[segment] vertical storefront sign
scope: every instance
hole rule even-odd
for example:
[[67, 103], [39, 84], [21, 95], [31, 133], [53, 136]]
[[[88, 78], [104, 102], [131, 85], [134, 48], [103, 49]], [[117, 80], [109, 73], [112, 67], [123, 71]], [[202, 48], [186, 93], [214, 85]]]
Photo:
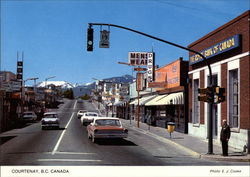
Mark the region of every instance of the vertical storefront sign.
[[147, 68], [147, 81], [149, 82], [153, 82], [154, 78], [154, 53], [148, 53], [148, 57]]
[[136, 90], [138, 91], [142, 91], [143, 89], [143, 75], [145, 74], [141, 73], [137, 73], [136, 84]]

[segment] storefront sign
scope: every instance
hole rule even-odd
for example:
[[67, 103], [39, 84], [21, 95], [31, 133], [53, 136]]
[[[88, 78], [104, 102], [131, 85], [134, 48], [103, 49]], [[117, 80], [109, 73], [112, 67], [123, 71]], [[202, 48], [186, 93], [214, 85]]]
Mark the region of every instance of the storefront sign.
[[[207, 58], [207, 59], [215, 56], [233, 49], [239, 47], [240, 45], [239, 34], [237, 34], [225, 40], [202, 51], [200, 53]], [[200, 55], [196, 54], [189, 57], [189, 63], [190, 65], [203, 61], [202, 57]]]
[[149, 86], [149, 87], [166, 88], [171, 88], [180, 86], [180, 68], [181, 60], [178, 60], [170, 64], [160, 68], [155, 71], [155, 82], [150, 83]]
[[136, 84], [136, 91], [142, 91], [143, 89], [143, 73], [137, 73]]
[[147, 64], [148, 62], [147, 67], [147, 81], [149, 82], [153, 82], [154, 78], [154, 53], [148, 53], [148, 60]]
[[148, 55], [151, 53], [145, 52], [129, 52], [129, 64], [133, 66], [147, 66], [148, 62]]

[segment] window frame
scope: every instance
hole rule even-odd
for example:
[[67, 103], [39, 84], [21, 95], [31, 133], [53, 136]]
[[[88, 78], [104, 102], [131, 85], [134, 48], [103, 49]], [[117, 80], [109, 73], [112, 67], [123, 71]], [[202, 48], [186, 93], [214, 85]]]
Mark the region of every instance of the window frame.
[[[230, 128], [231, 126], [231, 131], [235, 132], [239, 132], [240, 130], [240, 69], [238, 68], [233, 68], [229, 70], [228, 71], [228, 87], [227, 91], [228, 109], [228, 121]], [[232, 72], [234, 72], [237, 71], [237, 81], [236, 79], [237, 85], [237, 93], [232, 93], [234, 90], [234, 86], [235, 82], [233, 81], [231, 76], [233, 75]], [[238, 114], [234, 116], [237, 116], [237, 126], [234, 126], [233, 120], [234, 114], [233, 114], [235, 105], [236, 107], [237, 105], [237, 110], [236, 110]], [[234, 99], [236, 95], [237, 99], [237, 104], [234, 104]]]

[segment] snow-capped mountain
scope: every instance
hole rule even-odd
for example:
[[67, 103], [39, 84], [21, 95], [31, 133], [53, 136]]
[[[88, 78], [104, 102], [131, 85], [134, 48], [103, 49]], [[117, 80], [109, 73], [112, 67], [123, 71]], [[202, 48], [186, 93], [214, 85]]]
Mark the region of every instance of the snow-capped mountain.
[[74, 85], [68, 82], [64, 81], [48, 81], [46, 82], [44, 81], [39, 83], [38, 82], [37, 87], [45, 87], [45, 85], [49, 86], [50, 85], [60, 86], [61, 88], [65, 88], [65, 89], [69, 88], [73, 88], [74, 86]]

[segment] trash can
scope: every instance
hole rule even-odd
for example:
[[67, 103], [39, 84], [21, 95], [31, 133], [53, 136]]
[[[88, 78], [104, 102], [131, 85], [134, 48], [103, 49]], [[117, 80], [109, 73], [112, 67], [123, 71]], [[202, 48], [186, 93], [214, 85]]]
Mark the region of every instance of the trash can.
[[175, 127], [175, 123], [173, 122], [168, 122], [167, 125], [168, 132], [170, 133], [170, 139], [171, 137], [171, 133], [174, 131]]

